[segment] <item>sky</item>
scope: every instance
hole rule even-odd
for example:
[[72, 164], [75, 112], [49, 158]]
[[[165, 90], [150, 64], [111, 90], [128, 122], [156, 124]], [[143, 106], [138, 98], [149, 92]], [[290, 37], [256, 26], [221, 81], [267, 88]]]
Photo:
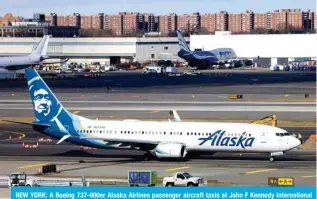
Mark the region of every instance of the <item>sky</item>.
[[93, 15], [99, 13], [115, 14], [116, 13], [125, 11], [130, 12], [140, 12], [153, 13], [157, 15], [168, 14], [174, 12], [177, 14], [189, 14], [194, 12], [209, 13], [218, 12], [222, 10], [225, 10], [231, 13], [237, 13], [244, 12], [247, 10], [251, 10], [254, 12], [265, 12], [285, 8], [298, 8], [304, 10], [310, 9], [311, 10], [316, 11], [316, 0], [1, 0], [1, 4], [0, 17], [7, 13], [12, 13], [15, 15], [22, 16], [27, 18], [32, 17], [33, 13], [42, 13], [47, 14], [55, 12], [59, 15], [66, 15], [74, 13], [79, 13], [83, 15]]

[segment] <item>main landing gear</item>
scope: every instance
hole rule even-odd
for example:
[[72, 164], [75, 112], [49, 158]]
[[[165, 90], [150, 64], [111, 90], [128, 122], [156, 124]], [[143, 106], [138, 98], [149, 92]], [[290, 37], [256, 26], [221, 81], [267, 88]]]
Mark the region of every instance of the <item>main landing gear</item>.
[[144, 152], [143, 159], [147, 161], [148, 160], [154, 160], [156, 157], [151, 153], [150, 152], [146, 152], [145, 154]]
[[270, 156], [269, 160], [271, 161], [269, 162], [274, 162], [275, 161], [275, 157], [274, 156]]

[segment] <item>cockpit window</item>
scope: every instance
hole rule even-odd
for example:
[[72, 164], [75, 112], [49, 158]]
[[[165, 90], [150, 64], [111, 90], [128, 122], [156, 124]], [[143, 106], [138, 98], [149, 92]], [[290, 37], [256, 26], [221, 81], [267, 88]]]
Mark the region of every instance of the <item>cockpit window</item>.
[[276, 133], [276, 136], [281, 136], [279, 137], [286, 136], [290, 136], [290, 133]]

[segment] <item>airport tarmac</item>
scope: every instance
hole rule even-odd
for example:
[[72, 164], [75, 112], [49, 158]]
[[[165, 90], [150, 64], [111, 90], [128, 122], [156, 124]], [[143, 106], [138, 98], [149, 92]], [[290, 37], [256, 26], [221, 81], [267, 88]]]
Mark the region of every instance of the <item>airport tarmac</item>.
[[[222, 71], [221, 72], [214, 71], [205, 73], [195, 76], [180, 76], [172, 77], [164, 75], [149, 75], [138, 72], [113, 72], [107, 73], [103, 76], [94, 78], [88, 77], [82, 77], [63, 79], [59, 80], [45, 79], [47, 85], [57, 93], [69, 93], [77, 89], [81, 90], [77, 93], [103, 93], [107, 92], [107, 87], [112, 88], [114, 93], [155, 93], [159, 94], [163, 93], [174, 94], [237, 94], [238, 91], [241, 94], [259, 94], [268, 95], [277, 94], [277, 95], [309, 93], [314, 96], [316, 92], [316, 72], [312, 71], [308, 72], [302, 71], [275, 72], [271, 71], [242, 71], [238, 72]], [[0, 94], [7, 91], [11, 92], [15, 92], [27, 90], [26, 80], [0, 80]]]
[[[55, 175], [73, 176], [77, 176], [83, 173], [87, 176], [91, 176], [126, 177], [128, 169], [152, 170], [156, 170], [161, 177], [169, 175], [176, 171], [188, 171], [195, 175], [202, 176], [209, 180], [216, 180], [223, 183], [231, 183], [239, 185], [267, 185], [267, 177], [294, 177], [296, 185], [315, 185], [316, 175], [316, 151], [300, 151], [296, 150], [288, 152], [283, 156], [277, 157], [275, 162], [268, 162], [268, 154], [261, 154], [253, 153], [240, 155], [239, 153], [217, 153], [211, 156], [203, 156], [186, 161], [161, 161], [153, 160], [144, 162], [142, 158], [143, 152], [134, 150], [81, 150], [79, 146], [74, 145], [67, 143], [63, 143], [57, 146], [55, 140], [51, 143], [40, 143], [40, 149], [22, 149], [22, 143], [31, 144], [35, 144], [38, 137], [44, 136], [32, 130], [29, 126], [8, 124], [10, 125], [1, 124], [0, 129], [0, 175], [6, 175], [12, 172], [23, 171], [29, 174], [36, 174], [38, 170], [42, 165], [51, 163], [59, 166], [61, 173]], [[290, 132], [301, 132], [305, 141], [315, 128], [286, 128]], [[13, 140], [22, 135], [26, 135], [21, 141], [17, 140], [9, 141], [7, 140], [10, 134]]]
[[[197, 76], [168, 77], [164, 76], [153, 76], [130, 72], [126, 73], [109, 73], [105, 77], [59, 80], [48, 80], [47, 83], [66, 108], [80, 115], [91, 118], [106, 119], [157, 119], [168, 120], [168, 110], [174, 109], [178, 110], [180, 117], [185, 119], [224, 120], [255, 120], [273, 114], [277, 115], [278, 119], [296, 121], [297, 128], [285, 127], [289, 132], [302, 133], [304, 141], [312, 134], [316, 133], [315, 126], [305, 127], [301, 126], [301, 122], [305, 121], [316, 122], [316, 72], [258, 72], [220, 73], [212, 72]], [[214, 180], [241, 185], [267, 185], [267, 177], [294, 177], [296, 185], [316, 185], [316, 151], [300, 151], [296, 150], [276, 158], [276, 162], [269, 162], [267, 154], [249, 154], [227, 153], [217, 153], [212, 156], [205, 156], [184, 162], [176, 161], [143, 161], [141, 157], [143, 153], [138, 151], [99, 150], [93, 151], [83, 151], [77, 146], [65, 143], [57, 146], [53, 143], [40, 143], [40, 149], [22, 149], [22, 142], [35, 145], [38, 137], [44, 137], [26, 125], [0, 124], [0, 175], [6, 175], [11, 172], [24, 171], [34, 175], [42, 164], [53, 163], [59, 165], [62, 173], [58, 175], [79, 176], [83, 173], [87, 176], [127, 177], [127, 170], [132, 169], [156, 169], [161, 177], [171, 174], [176, 171], [186, 170], [195, 175], [202, 176], [209, 180]], [[0, 85], [0, 118], [34, 118], [28, 91], [25, 80], [8, 82]], [[243, 100], [228, 100], [228, 94], [243, 94]], [[7, 141], [10, 135], [15, 139], [23, 135], [27, 136], [21, 140]], [[304, 97], [305, 93], [310, 94], [309, 98]]]

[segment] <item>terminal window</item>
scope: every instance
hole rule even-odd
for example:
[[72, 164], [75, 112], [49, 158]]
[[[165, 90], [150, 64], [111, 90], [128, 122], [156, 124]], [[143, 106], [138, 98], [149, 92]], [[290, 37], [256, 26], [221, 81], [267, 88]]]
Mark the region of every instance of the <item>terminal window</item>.
[[194, 51], [202, 51], [202, 49], [194, 49]]

